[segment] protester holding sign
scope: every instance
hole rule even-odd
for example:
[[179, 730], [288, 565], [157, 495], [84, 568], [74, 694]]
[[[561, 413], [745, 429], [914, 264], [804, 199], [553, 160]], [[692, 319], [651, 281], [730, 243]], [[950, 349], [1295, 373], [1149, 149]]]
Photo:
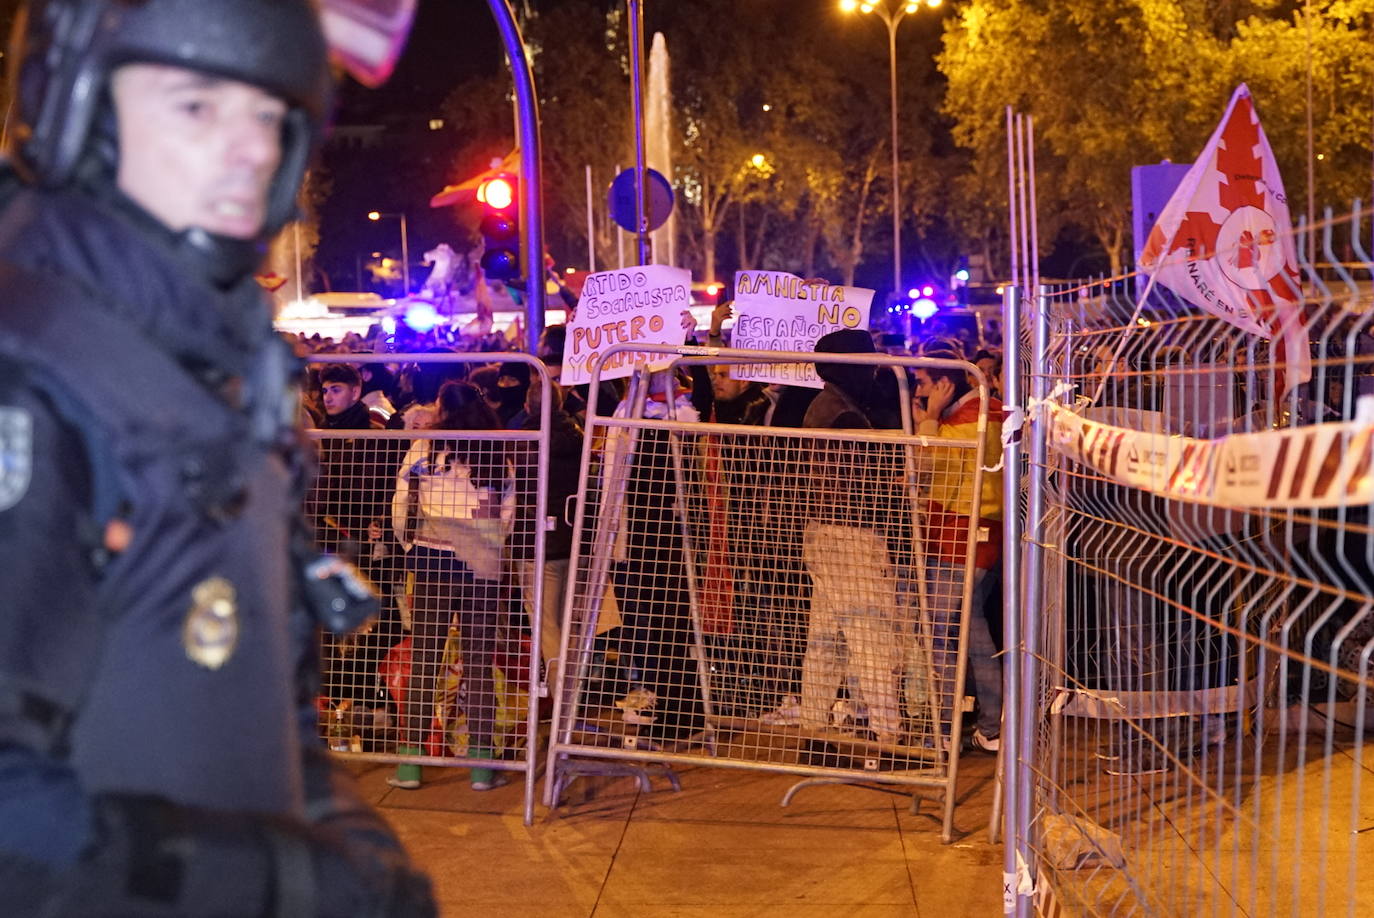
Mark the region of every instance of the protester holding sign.
[[[562, 366], [561, 383], [566, 386], [590, 382], [593, 368], [603, 353], [614, 345], [627, 343], [682, 344], [681, 314], [690, 308], [691, 275], [687, 270], [661, 265], [648, 265], [588, 275], [576, 311], [567, 327]], [[601, 368], [600, 378], [604, 380], [629, 376], [645, 355], [625, 351], [611, 357]]]
[[[870, 308], [875, 291], [806, 280], [784, 272], [741, 271], [736, 274], [735, 321], [732, 339], [733, 348], [788, 352], [812, 352], [820, 338], [839, 329], [868, 330]], [[824, 384], [812, 363], [786, 364], [771, 363], [736, 366], [731, 375], [737, 379], [821, 388]]]

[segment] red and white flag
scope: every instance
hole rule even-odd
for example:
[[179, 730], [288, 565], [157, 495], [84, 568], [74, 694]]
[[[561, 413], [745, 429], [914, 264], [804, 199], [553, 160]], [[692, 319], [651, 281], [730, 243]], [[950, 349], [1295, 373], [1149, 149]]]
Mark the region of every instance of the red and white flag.
[[1307, 331], [1303, 321], [1301, 284], [1287, 199], [1274, 155], [1256, 115], [1248, 88], [1243, 83], [1234, 93], [1220, 125], [1159, 216], [1139, 259], [1139, 269], [1189, 302], [1256, 336], [1277, 340], [1273, 351], [1282, 371], [1282, 392], [1311, 378]]

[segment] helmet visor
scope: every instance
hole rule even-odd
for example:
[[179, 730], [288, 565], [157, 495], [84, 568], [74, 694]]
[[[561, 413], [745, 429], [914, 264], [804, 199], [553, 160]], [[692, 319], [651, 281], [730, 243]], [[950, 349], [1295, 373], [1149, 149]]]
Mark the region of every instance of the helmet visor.
[[332, 58], [358, 81], [369, 87], [378, 87], [390, 77], [410, 32], [418, 0], [321, 0], [321, 19]]

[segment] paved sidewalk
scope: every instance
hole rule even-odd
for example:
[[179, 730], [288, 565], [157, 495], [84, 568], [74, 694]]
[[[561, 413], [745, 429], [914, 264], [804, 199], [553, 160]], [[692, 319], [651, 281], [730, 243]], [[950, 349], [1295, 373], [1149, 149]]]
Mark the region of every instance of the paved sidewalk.
[[390, 767], [359, 763], [353, 767], [362, 787], [391, 821], [418, 862], [432, 874], [444, 916], [639, 918], [645, 916], [786, 918], [922, 916], [992, 916], [1001, 915], [1001, 849], [987, 840], [996, 759], [977, 752], [964, 755], [953, 845], [940, 844], [938, 805], [928, 800], [912, 815], [910, 798], [844, 786], [806, 788], [784, 809], [779, 802], [795, 777], [704, 767], [679, 769], [683, 790], [678, 794], [661, 778], [646, 795], [628, 778], [577, 780], [557, 811], [537, 806], [534, 826], [522, 825], [520, 783], [481, 794], [468, 789], [466, 769], [426, 768], [426, 786], [414, 792], [386, 787]]

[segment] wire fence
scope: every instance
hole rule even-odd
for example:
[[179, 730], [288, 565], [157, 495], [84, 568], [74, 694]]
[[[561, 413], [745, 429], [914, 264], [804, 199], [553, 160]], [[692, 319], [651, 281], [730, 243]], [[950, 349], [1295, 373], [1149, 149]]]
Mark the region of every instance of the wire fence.
[[985, 598], [984, 547], [1000, 545], [999, 505], [979, 515], [990, 412], [987, 388], [971, 390], [966, 400], [967, 429], [922, 437], [909, 433], [907, 371], [943, 369], [962, 376], [973, 367], [959, 362], [847, 355], [827, 359], [891, 383], [893, 430], [831, 429], [814, 406], [787, 426], [712, 423], [676, 395], [674, 374], [694, 367], [814, 362], [816, 356], [666, 347], [642, 355], [669, 365], [633, 375], [625, 399], [613, 414], [590, 410], [575, 532], [573, 580], [564, 620], [564, 663], [550, 751], [546, 801], [555, 805], [570, 780], [589, 773], [652, 772], [680, 763], [793, 773], [809, 780], [934, 787], [944, 803], [944, 837], [950, 838], [971, 628], [981, 679], [1000, 702], [1000, 682], [984, 617], [969, 610]]
[[[526, 823], [532, 822], [539, 698], [548, 694], [538, 659], [543, 612], [547, 484], [549, 468], [549, 380], [540, 363], [522, 354], [501, 355], [507, 366], [520, 365], [530, 383], [531, 421], [521, 429], [502, 429], [480, 391], [464, 381], [472, 364], [489, 364], [489, 354], [387, 355], [388, 361], [410, 366], [433, 401], [422, 403], [424, 429], [373, 429], [362, 412], [364, 429], [320, 429], [308, 431], [319, 450], [319, 471], [305, 506], [323, 549], [353, 562], [382, 598], [382, 614], [362, 629], [349, 635], [321, 634], [320, 731], [337, 753], [349, 757], [394, 763], [414, 769], [396, 786], [419, 787], [421, 764], [472, 768], [472, 787], [480, 791], [504, 782], [505, 771], [524, 773]], [[357, 363], [356, 355], [319, 356], [321, 364]]]
[[1026, 674], [1019, 710], [1031, 742], [1009, 766], [1006, 778], [1033, 801], [1012, 843], [1030, 854], [1039, 899], [1066, 914], [1253, 915], [1369, 914], [1374, 902], [1374, 794], [1365, 778], [1374, 627], [1374, 541], [1370, 524], [1374, 375], [1373, 263], [1361, 246], [1362, 220], [1359, 210], [1298, 234], [1308, 351], [1250, 334], [1156, 287], [1142, 300], [1132, 278], [1042, 288], [1022, 340], [1033, 418], [1028, 446], [1025, 639], [1019, 648]]

